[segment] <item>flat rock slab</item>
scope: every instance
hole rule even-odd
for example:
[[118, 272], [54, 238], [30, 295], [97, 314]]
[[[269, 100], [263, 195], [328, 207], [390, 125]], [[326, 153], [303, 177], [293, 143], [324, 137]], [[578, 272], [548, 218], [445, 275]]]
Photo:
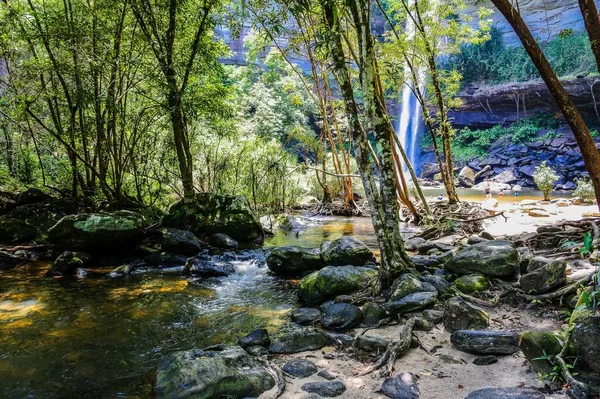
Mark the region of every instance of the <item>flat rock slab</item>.
[[437, 291], [435, 292], [417, 292], [406, 296], [398, 300], [386, 303], [387, 310], [391, 313], [399, 314], [413, 311], [421, 309], [429, 306], [434, 304], [437, 300]]
[[313, 329], [303, 328], [291, 328], [283, 328], [271, 337], [271, 344], [269, 347], [269, 352], [274, 353], [295, 353], [312, 350], [320, 349], [327, 345], [328, 340], [326, 335]]
[[451, 343], [458, 349], [465, 352], [476, 354], [508, 355], [519, 351], [519, 336], [516, 332], [504, 331], [470, 330], [458, 330], [451, 334]]
[[340, 395], [344, 393], [346, 389], [344, 383], [339, 380], [331, 380], [333, 381], [321, 382], [312, 382], [306, 383], [302, 385], [301, 389], [306, 392], [317, 394], [323, 397], [335, 397]]
[[529, 388], [486, 388], [471, 392], [465, 399], [545, 399], [545, 395], [535, 389]]
[[296, 323], [302, 325], [312, 325], [316, 323], [320, 320], [321, 314], [320, 310], [313, 308], [303, 308], [293, 309], [291, 316], [291, 320]]
[[354, 328], [360, 325], [363, 319], [362, 311], [355, 305], [347, 303], [338, 303], [328, 302], [321, 306], [322, 313], [321, 318], [321, 324], [325, 329], [329, 330], [342, 331]]
[[285, 363], [282, 369], [285, 372], [295, 377], [302, 378], [308, 377], [312, 375], [318, 371], [317, 366], [312, 361], [305, 359], [294, 359]]
[[411, 373], [400, 373], [395, 376], [386, 378], [383, 383], [381, 388], [381, 392], [388, 397], [394, 399], [417, 399], [420, 395], [419, 389], [417, 385], [415, 376]]

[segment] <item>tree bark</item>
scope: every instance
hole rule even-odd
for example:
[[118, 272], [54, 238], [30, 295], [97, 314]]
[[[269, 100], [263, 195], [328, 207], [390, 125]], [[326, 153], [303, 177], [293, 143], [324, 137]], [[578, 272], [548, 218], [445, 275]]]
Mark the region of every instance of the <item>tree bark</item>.
[[600, 155], [588, 128], [558, 78], [518, 11], [512, 6], [508, 0], [492, 0], [492, 2], [503, 15], [514, 30], [547, 86], [573, 133], [580, 149], [584, 162], [594, 188], [597, 202], [600, 208]]

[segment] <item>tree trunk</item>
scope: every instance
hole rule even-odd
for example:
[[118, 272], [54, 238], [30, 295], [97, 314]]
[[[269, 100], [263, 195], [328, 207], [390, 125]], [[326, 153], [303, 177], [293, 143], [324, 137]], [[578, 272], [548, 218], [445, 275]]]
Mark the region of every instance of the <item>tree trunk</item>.
[[[324, 0], [322, 4], [325, 21], [331, 32], [330, 50], [333, 63], [334, 76], [338, 82], [344, 102], [350, 130], [355, 144], [355, 155], [365, 191], [371, 210], [372, 221], [377, 238], [381, 256], [380, 281], [380, 288], [389, 285], [394, 277], [408, 268], [411, 264], [410, 260], [404, 250], [402, 240], [399, 234], [399, 218], [396, 198], [394, 194], [385, 208], [383, 202], [382, 193], [389, 195], [390, 187], [384, 187], [394, 175], [389, 175], [389, 170], [382, 171], [381, 191], [377, 186], [374, 176], [369, 147], [368, 137], [361, 124], [343, 49], [343, 45], [339, 20], [331, 2]], [[392, 183], [392, 190], [396, 186]], [[384, 180], [383, 173], [387, 174]]]
[[594, 0], [578, 0], [584, 23], [589, 37], [591, 48], [595, 58], [598, 70], [600, 73], [600, 17]]
[[564, 117], [569, 125], [575, 137], [581, 152], [587, 170], [594, 188], [597, 202], [600, 208], [600, 154], [597, 149], [588, 128], [549, 63], [518, 11], [514, 9], [508, 0], [491, 0], [497, 9], [502, 13], [517, 35], [555, 100]]
[[170, 115], [173, 131], [173, 136], [178, 162], [184, 194], [185, 198], [193, 198], [194, 194], [194, 189], [192, 173], [193, 169], [191, 157], [188, 157], [189, 147], [189, 143], [187, 137], [185, 122], [182, 109], [182, 105], [177, 90], [171, 89], [169, 95], [169, 103]]

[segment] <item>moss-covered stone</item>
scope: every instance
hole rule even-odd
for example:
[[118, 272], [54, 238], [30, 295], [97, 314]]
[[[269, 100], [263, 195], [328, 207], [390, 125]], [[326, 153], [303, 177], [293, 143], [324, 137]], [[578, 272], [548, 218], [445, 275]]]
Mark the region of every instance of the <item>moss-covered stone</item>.
[[157, 375], [155, 390], [156, 398], [180, 398], [207, 399], [224, 397], [233, 398], [257, 397], [274, 386], [275, 382], [270, 373], [257, 361], [246, 353], [241, 347], [231, 346], [204, 351], [200, 350], [194, 350], [174, 353], [166, 356], [161, 363]]
[[540, 359], [543, 357], [557, 355], [562, 350], [562, 346], [558, 338], [553, 333], [549, 332], [530, 330], [532, 331], [526, 331], [521, 334], [520, 348], [523, 353], [534, 369], [541, 375], [548, 375], [552, 371], [553, 365], [548, 359]]
[[37, 235], [37, 229], [28, 223], [17, 219], [8, 218], [0, 219], [0, 243], [9, 244], [14, 244], [26, 242], [33, 240]]
[[271, 343], [269, 347], [269, 352], [274, 353], [295, 353], [312, 350], [320, 349], [327, 345], [328, 339], [326, 335], [314, 329], [301, 327], [291, 324], [283, 326], [283, 327], [271, 336]]
[[489, 325], [489, 316], [486, 312], [471, 305], [462, 299], [457, 297], [455, 297], [447, 301], [445, 305], [443, 317], [443, 323], [446, 330], [451, 333], [458, 330], [477, 329], [487, 328]]
[[430, 284], [425, 284], [414, 276], [410, 274], [404, 274], [399, 278], [395, 280], [392, 286], [392, 293], [390, 297], [390, 301], [394, 301], [402, 298], [410, 294], [417, 292], [423, 292], [435, 290], [435, 288]]
[[444, 265], [445, 269], [461, 275], [467, 274], [478, 273], [488, 276], [501, 277], [514, 275], [518, 269], [519, 265], [519, 256], [517, 251], [509, 241], [497, 240], [492, 240], [467, 247], [460, 251], [449, 261]]
[[320, 270], [312, 273], [302, 279], [298, 286], [298, 296], [300, 301], [307, 306], [313, 306], [334, 298], [339, 295], [349, 294], [366, 287], [377, 277], [377, 271], [371, 268], [352, 266], [328, 266]]
[[201, 245], [199, 240], [192, 232], [173, 228], [162, 228], [160, 231], [162, 237], [161, 244], [162, 251], [191, 256], [193, 256], [199, 253], [201, 249]]
[[364, 318], [362, 323], [367, 326], [374, 326], [378, 324], [380, 320], [386, 317], [386, 312], [384, 308], [380, 305], [374, 302], [368, 302], [363, 305], [361, 309], [363, 313]]
[[323, 260], [325, 265], [332, 266], [352, 265], [357, 266], [362, 266], [370, 262], [374, 262], [375, 258], [371, 250], [362, 242], [352, 237], [345, 236], [331, 242], [327, 249], [323, 251]]
[[562, 261], [554, 261], [550, 263], [538, 268], [531, 272], [522, 276], [519, 281], [520, 286], [526, 293], [541, 294], [565, 284], [566, 280], [566, 276], [565, 272], [566, 268], [566, 262]]
[[484, 291], [490, 288], [490, 284], [488, 280], [485, 276], [473, 274], [463, 276], [456, 279], [454, 283], [459, 290], [467, 294], [475, 292]]
[[600, 316], [593, 316], [589, 317], [583, 317], [577, 320], [571, 336], [573, 345], [576, 351], [577, 355], [581, 357], [588, 366], [597, 373], [600, 373]]
[[264, 240], [264, 233], [261, 225], [246, 199], [242, 196], [222, 195], [211, 193], [198, 193], [193, 199], [185, 198], [172, 205], [163, 218], [163, 225], [191, 231], [196, 235], [208, 237], [217, 233], [223, 233], [240, 242], [260, 241]]
[[75, 215], [69, 215], [64, 217], [48, 231], [50, 241], [58, 248], [73, 250], [99, 251], [105, 249], [111, 249], [115, 250], [128, 249], [144, 238], [145, 228], [149, 225], [144, 217], [138, 213], [127, 211], [119, 211], [108, 213], [87, 213]]
[[266, 260], [267, 265], [270, 270], [279, 275], [286, 276], [303, 276], [313, 271], [321, 269], [324, 265], [321, 257], [321, 253], [319, 249], [304, 248], [293, 246], [288, 246], [284, 247], [278, 247], [273, 249], [268, 256]]

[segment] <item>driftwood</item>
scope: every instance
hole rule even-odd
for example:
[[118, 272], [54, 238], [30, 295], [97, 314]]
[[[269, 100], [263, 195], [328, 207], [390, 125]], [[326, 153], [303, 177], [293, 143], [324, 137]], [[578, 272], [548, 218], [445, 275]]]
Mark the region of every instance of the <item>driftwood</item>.
[[397, 358], [402, 356], [409, 348], [412, 340], [412, 333], [414, 328], [415, 320], [416, 319], [412, 318], [405, 323], [400, 332], [399, 340], [391, 343], [381, 357], [372, 365], [364, 371], [360, 373], [360, 376], [364, 376], [384, 367], [386, 368], [380, 372], [381, 377], [393, 375], [394, 365]]

